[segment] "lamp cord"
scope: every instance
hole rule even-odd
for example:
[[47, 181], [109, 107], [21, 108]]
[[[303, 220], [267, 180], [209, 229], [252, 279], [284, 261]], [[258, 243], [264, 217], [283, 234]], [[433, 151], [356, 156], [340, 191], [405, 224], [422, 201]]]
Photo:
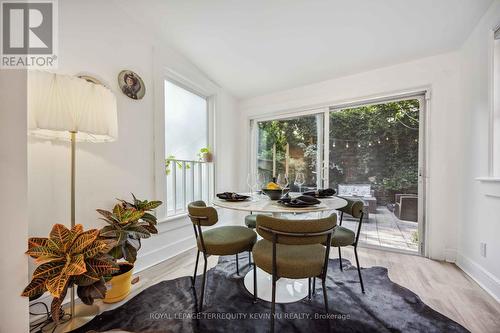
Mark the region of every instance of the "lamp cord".
[[[49, 332], [53, 333], [56, 329], [58, 325], [56, 325], [51, 316], [48, 306], [43, 302], [36, 302], [29, 305], [30, 310], [29, 314], [34, 316], [43, 315], [44, 317], [34, 321], [30, 323], [30, 327], [29, 331], [30, 333], [41, 332]], [[59, 324], [67, 322], [71, 317], [69, 314], [65, 313], [63, 309], [61, 308], [62, 315]], [[40, 304], [43, 308], [42, 312], [32, 312], [31, 308], [36, 306]], [[53, 324], [53, 327], [48, 326]]]

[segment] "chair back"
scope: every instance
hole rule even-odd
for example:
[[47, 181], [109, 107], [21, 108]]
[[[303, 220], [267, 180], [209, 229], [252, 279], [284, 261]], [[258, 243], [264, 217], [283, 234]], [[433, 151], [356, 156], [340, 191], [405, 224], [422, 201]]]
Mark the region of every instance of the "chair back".
[[218, 215], [216, 209], [212, 207], [207, 207], [205, 202], [200, 200], [201, 201], [195, 201], [188, 204], [188, 210], [189, 216], [193, 224], [203, 226], [212, 226], [218, 222]]
[[344, 207], [337, 210], [350, 215], [354, 217], [355, 218], [360, 218], [362, 213], [363, 213], [364, 202], [361, 200], [354, 200], [347, 198], [343, 197], [341, 198], [345, 200], [349, 203]]
[[264, 215], [257, 215], [256, 229], [258, 234], [268, 241], [273, 241], [274, 238], [277, 243], [292, 245], [299, 245], [320, 244], [326, 241], [336, 225], [336, 215], [325, 218], [312, 220], [291, 220], [275, 218]]

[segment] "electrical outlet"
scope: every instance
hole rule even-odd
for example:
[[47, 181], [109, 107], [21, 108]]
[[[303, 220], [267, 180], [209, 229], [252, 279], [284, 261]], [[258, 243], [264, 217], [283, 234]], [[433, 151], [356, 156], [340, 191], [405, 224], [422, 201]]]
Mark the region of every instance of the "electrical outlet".
[[486, 243], [482, 242], [480, 244], [480, 253], [482, 257], [486, 257]]

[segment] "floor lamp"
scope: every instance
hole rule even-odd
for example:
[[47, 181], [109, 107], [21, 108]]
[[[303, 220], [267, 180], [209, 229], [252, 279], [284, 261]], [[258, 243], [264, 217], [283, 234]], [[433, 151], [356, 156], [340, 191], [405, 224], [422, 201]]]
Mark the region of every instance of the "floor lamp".
[[[28, 92], [29, 134], [43, 139], [70, 141], [71, 147], [71, 227], [75, 226], [75, 159], [77, 142], [109, 142], [117, 139], [117, 115], [116, 98], [112, 91], [105, 87], [73, 76], [56, 74], [42, 71], [29, 71], [28, 76]], [[75, 326], [76, 319], [75, 306], [75, 287], [70, 290], [70, 303], [71, 322], [69, 326]]]

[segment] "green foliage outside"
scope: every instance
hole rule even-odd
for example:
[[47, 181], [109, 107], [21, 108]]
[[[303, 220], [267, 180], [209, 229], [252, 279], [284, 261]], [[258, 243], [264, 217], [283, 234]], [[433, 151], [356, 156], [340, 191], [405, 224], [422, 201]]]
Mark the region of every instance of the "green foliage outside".
[[330, 139], [331, 143], [330, 154], [330, 184], [336, 184], [371, 183], [376, 196], [388, 202], [394, 201], [394, 193], [415, 192], [417, 187], [418, 157], [418, 132], [419, 103], [416, 99], [347, 109], [330, 113]]

